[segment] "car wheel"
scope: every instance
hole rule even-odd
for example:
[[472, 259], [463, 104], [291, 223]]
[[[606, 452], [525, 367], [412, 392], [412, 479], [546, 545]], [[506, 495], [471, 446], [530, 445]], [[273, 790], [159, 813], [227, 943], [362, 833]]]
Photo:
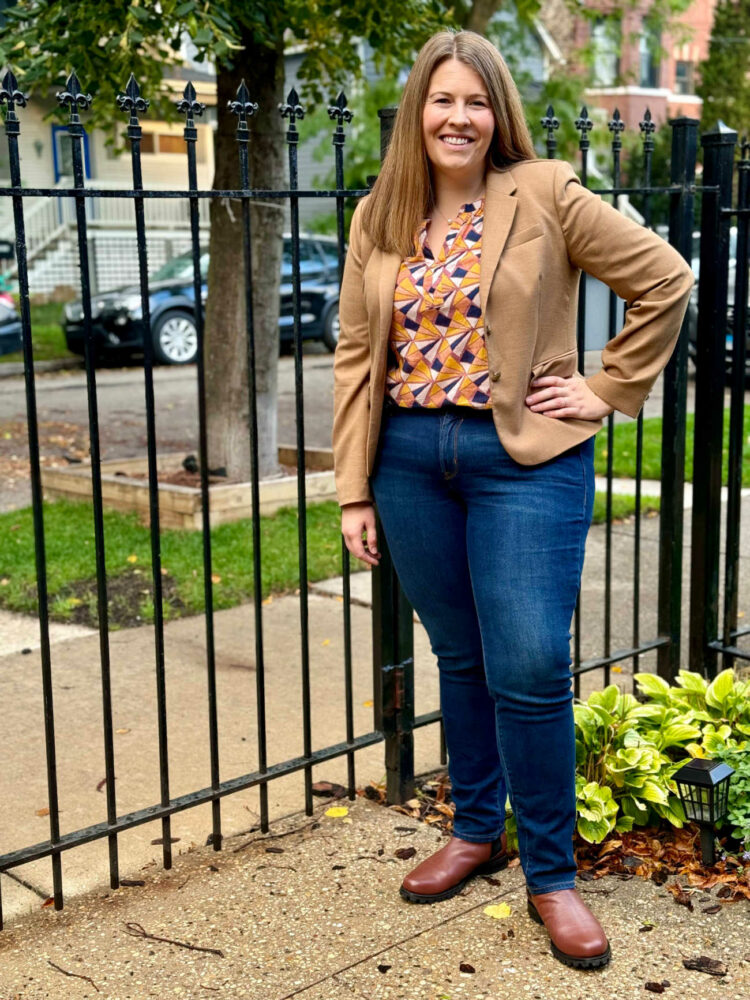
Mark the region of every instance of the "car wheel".
[[325, 345], [330, 352], [334, 352], [338, 343], [340, 326], [339, 325], [339, 308], [337, 302], [330, 307], [325, 315], [323, 326], [323, 334], [322, 338]]
[[198, 333], [194, 317], [186, 312], [173, 311], [164, 314], [157, 319], [153, 326], [153, 343], [155, 356], [158, 361], [165, 364], [187, 364], [196, 361], [198, 350]]

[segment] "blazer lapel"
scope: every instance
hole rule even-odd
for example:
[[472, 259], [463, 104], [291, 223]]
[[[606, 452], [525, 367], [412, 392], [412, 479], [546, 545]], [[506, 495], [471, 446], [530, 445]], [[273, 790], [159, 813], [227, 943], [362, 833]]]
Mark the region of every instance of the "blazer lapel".
[[493, 170], [488, 172], [486, 179], [484, 218], [481, 241], [480, 276], [480, 304], [483, 315], [486, 314], [489, 290], [504, 246], [507, 240], [517, 207], [517, 200], [513, 195], [516, 185], [509, 170]]

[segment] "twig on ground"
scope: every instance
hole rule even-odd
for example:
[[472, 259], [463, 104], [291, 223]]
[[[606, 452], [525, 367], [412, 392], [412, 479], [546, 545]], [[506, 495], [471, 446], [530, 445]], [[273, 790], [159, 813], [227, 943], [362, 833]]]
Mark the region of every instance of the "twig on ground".
[[247, 841], [233, 849], [233, 853], [237, 853], [251, 845], [257, 843], [264, 843], [268, 840], [282, 838], [302, 831], [320, 823], [320, 820], [316, 818], [309, 823], [291, 830], [275, 834], [265, 834]]
[[191, 950], [214, 954], [223, 958], [225, 957], [224, 953], [219, 949], [198, 946], [190, 943], [154, 935], [148, 932], [138, 922], [126, 922], [125, 925], [127, 932], [132, 935], [155, 941], [176, 945]]
[[55, 963], [48, 959], [48, 964], [57, 971], [69, 977], [79, 978], [89, 982], [97, 992], [100, 992], [99, 988], [91, 977], [84, 975], [75, 973], [64, 969]]

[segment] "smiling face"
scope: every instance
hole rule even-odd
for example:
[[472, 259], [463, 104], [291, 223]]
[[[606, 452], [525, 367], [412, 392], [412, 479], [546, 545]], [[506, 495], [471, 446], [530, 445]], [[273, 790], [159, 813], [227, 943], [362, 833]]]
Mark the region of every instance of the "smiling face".
[[454, 58], [441, 63], [431, 74], [422, 119], [423, 140], [433, 171], [448, 177], [461, 180], [470, 186], [479, 182], [485, 173], [488, 152], [495, 128], [495, 120], [487, 89], [481, 77], [470, 67]]

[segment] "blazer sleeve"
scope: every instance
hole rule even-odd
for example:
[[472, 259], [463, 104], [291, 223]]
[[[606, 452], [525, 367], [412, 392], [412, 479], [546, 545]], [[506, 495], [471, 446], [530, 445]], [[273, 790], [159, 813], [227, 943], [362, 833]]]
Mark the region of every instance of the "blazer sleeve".
[[335, 480], [338, 501], [341, 506], [355, 502], [372, 502], [367, 473], [367, 441], [369, 422], [369, 388], [371, 364], [368, 315], [364, 297], [363, 273], [366, 262], [363, 255], [365, 241], [361, 227], [361, 209], [364, 199], [357, 204], [352, 217], [349, 242], [340, 291], [339, 308], [340, 332], [334, 358], [334, 410], [332, 440]]
[[631, 417], [637, 416], [651, 388], [668, 361], [676, 345], [694, 279], [691, 269], [682, 256], [666, 241], [649, 229], [627, 218], [599, 196], [585, 188], [571, 166], [559, 160], [554, 176], [555, 202], [570, 262], [607, 284], [627, 305], [623, 328], [602, 349], [602, 370], [585, 379], [591, 390], [611, 406]]

